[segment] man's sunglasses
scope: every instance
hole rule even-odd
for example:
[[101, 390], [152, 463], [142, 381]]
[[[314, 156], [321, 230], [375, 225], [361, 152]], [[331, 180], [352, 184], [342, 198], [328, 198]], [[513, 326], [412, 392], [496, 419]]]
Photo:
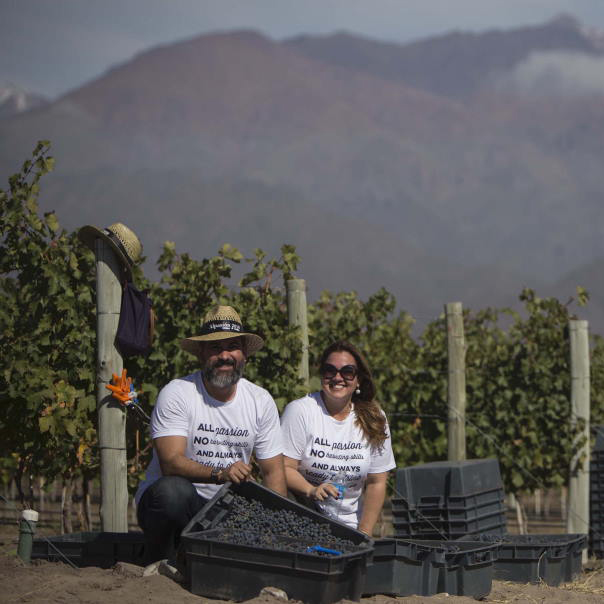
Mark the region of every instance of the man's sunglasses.
[[322, 377], [329, 380], [333, 379], [339, 373], [345, 381], [352, 381], [357, 375], [357, 367], [353, 365], [346, 365], [338, 369], [334, 365], [327, 363], [322, 365], [320, 372]]

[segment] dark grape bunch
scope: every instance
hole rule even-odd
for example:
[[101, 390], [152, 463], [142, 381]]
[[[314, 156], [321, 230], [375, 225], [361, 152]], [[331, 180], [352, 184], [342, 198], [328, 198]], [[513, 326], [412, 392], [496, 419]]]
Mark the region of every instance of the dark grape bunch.
[[481, 534], [476, 536], [473, 536], [468, 539], [476, 541], [476, 540], [487, 543], [494, 543], [501, 542], [506, 540], [506, 535], [486, 534]]
[[[307, 548], [317, 545], [344, 553], [359, 551], [360, 547], [349, 540], [334, 536], [328, 523], [318, 523], [308, 517], [300, 515], [290, 510], [272, 510], [264, 506], [260, 501], [247, 499], [239, 495], [235, 495], [229, 513], [217, 528], [221, 530], [220, 539], [229, 543], [258, 546], [299, 553], [307, 553]], [[334, 556], [324, 552], [311, 552], [317, 555]]]

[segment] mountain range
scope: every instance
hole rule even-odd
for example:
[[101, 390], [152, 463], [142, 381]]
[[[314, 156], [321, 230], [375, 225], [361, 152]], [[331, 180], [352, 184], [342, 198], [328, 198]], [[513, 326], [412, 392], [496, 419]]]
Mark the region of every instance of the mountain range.
[[178, 249], [199, 258], [215, 253], [222, 243], [229, 242], [248, 254], [257, 247], [276, 254], [281, 243], [295, 243], [302, 258], [300, 275], [307, 279], [311, 298], [321, 290], [356, 290], [364, 297], [383, 285], [396, 295], [399, 305], [421, 320], [435, 317], [447, 301], [460, 300], [472, 308], [513, 304], [523, 285], [567, 300], [578, 284], [592, 292], [591, 304], [581, 315], [591, 320], [595, 329], [604, 330], [604, 291], [598, 280], [604, 252], [603, 158], [604, 144], [604, 48], [602, 36], [566, 15], [537, 26], [477, 33], [454, 32], [406, 44], [377, 41], [346, 32], [276, 41], [254, 31], [212, 33], [150, 49], [50, 103], [0, 119], [0, 179], [14, 172], [39, 138], [52, 140], [57, 169], [42, 182], [41, 204], [45, 210], [54, 209], [68, 229], [89, 223], [103, 226], [122, 220], [139, 234], [149, 259], [145, 271], [154, 276], [153, 262], [164, 239], [176, 241]]

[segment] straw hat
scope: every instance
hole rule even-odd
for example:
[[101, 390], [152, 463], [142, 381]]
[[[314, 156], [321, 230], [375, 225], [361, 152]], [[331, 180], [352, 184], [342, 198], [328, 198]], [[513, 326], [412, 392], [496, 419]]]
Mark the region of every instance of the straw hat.
[[262, 338], [255, 334], [245, 332], [239, 314], [230, 306], [224, 306], [216, 305], [209, 310], [204, 317], [200, 335], [189, 337], [181, 340], [180, 345], [182, 349], [193, 354], [197, 354], [199, 350], [199, 343], [203, 342], [221, 340], [236, 337], [244, 337], [246, 345], [246, 352], [248, 356], [262, 348], [264, 343]]
[[92, 225], [88, 225], [81, 228], [78, 233], [80, 240], [93, 251], [95, 250], [95, 241], [99, 238], [104, 239], [111, 247], [121, 261], [130, 278], [132, 277], [131, 268], [141, 258], [142, 252], [142, 244], [134, 232], [125, 225], [117, 222], [104, 229], [100, 229]]

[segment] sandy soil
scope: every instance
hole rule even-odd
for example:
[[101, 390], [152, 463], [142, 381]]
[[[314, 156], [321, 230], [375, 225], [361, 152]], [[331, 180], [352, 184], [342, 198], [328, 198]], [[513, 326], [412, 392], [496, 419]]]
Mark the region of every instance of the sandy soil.
[[[167, 577], [156, 576], [142, 577], [142, 567], [121, 563], [107, 570], [93, 567], [75, 569], [66, 564], [37, 561], [28, 566], [15, 556], [18, 537], [16, 527], [4, 525], [0, 533], [0, 602], [114, 604], [141, 604], [219, 602], [194, 595]], [[568, 603], [572, 604], [604, 602], [604, 571], [601, 561], [591, 561], [581, 576], [573, 582], [555, 588], [546, 586], [494, 581], [491, 593], [484, 601], [503, 603], [521, 602], [540, 603]], [[445, 602], [451, 604], [476, 601], [471, 598], [439, 594], [431, 597], [420, 597], [416, 596], [396, 598], [381, 596], [361, 599], [362, 603], [386, 604], [390, 603]], [[272, 595], [263, 594], [247, 602], [255, 604], [283, 604], [284, 600]]]
[[[111, 569], [105, 570], [93, 567], [74, 569], [62, 563], [39, 562], [26, 567], [17, 557], [3, 553], [0, 557], [0, 602], [46, 603], [129, 604], [178, 602], [183, 603], [217, 602], [193, 595], [169, 578], [161, 576], [142, 577], [142, 568], [120, 563]], [[600, 569], [584, 573], [577, 581], [555, 588], [542, 585], [529, 585], [495, 581], [486, 602], [510, 603], [514, 602], [587, 604], [604, 602], [604, 571]], [[476, 601], [471, 598], [440, 594], [430, 597], [404, 597], [396, 598], [381, 596], [361, 599], [362, 603], [388, 604], [393, 603], [446, 602], [450, 604]], [[283, 604], [283, 600], [272, 595], [260, 595], [247, 603], [260, 604]]]

